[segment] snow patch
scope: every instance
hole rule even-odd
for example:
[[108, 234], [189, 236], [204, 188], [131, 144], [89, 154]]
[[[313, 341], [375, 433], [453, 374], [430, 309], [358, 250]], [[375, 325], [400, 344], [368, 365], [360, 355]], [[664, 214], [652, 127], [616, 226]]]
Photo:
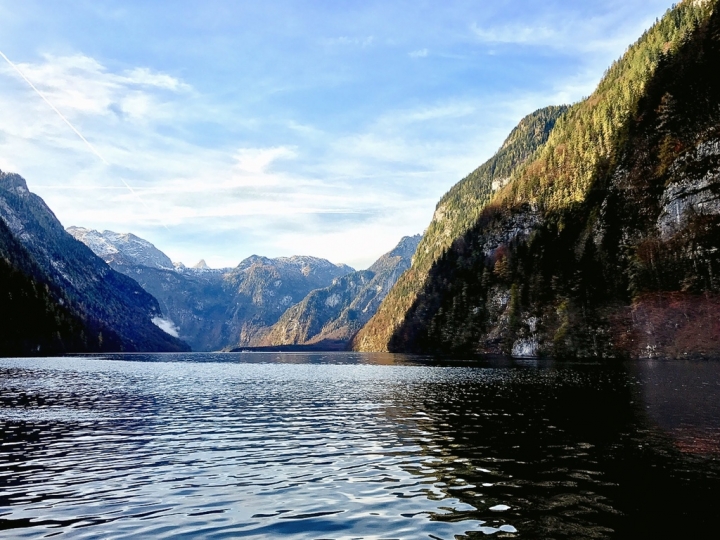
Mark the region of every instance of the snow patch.
[[162, 330], [168, 334], [176, 338], [179, 338], [179, 330], [177, 326], [171, 320], [156, 316], [152, 318], [151, 322], [157, 326]]

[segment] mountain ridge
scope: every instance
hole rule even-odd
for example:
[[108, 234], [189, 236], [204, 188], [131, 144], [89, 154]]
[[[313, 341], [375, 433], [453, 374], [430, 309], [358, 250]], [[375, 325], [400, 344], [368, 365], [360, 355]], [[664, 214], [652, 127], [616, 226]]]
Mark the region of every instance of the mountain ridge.
[[[0, 172], [0, 218], [3, 222], [5, 235], [14, 238], [22, 247], [25, 259], [31, 262], [18, 270], [46, 289], [47, 299], [57, 304], [84, 329], [85, 337], [73, 342], [68, 350], [163, 351], [177, 351], [188, 350], [187, 345], [161, 330], [152, 320], [162, 317], [157, 301], [133, 281], [113, 270], [87, 247], [69, 235], [41, 198], [30, 192], [24, 179], [17, 174]], [[5, 246], [11, 246], [12, 241], [8, 238]], [[11, 261], [6, 253], [5, 262]], [[87, 337], [89, 331], [94, 337]]]
[[366, 323], [403, 272], [409, 268], [411, 258], [415, 252], [421, 236], [417, 235], [412, 237], [403, 237], [395, 248], [382, 256], [366, 270], [350, 273], [335, 280], [330, 286], [310, 292], [303, 300], [289, 308], [272, 327], [260, 344], [270, 347], [284, 345], [318, 345], [329, 343], [334, 348], [340, 347], [340, 344], [349, 343], [354, 334]]
[[179, 335], [198, 351], [230, 349], [241, 346], [255, 346], [261, 343], [267, 331], [290, 305], [300, 301], [311, 291], [328, 285], [335, 279], [354, 271], [351, 267], [310, 256], [295, 256], [271, 258], [255, 255], [245, 258], [234, 268], [214, 269], [199, 263], [192, 267], [187, 267], [181, 263], [172, 263], [166, 255], [152, 244], [130, 233], [121, 234], [110, 231], [100, 232], [80, 227], [71, 227], [67, 230], [102, 255], [114, 269], [137, 281], [144, 289], [157, 298], [170, 323], [177, 327]]

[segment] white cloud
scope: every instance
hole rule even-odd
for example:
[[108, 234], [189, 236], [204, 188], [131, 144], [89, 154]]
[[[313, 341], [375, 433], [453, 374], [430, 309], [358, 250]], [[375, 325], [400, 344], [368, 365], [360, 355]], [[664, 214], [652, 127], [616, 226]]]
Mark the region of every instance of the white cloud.
[[[475, 40], [490, 45], [512, 45], [542, 47], [559, 51], [567, 51], [574, 54], [585, 53], [617, 54], [637, 39], [652, 23], [653, 19], [648, 18], [639, 20], [635, 17], [634, 8], [630, 5], [609, 6], [606, 13], [588, 17], [569, 11], [559, 13], [552, 10], [539, 17], [530, 24], [522, 22], [470, 24], [470, 32]], [[624, 10], [629, 11], [625, 17], [619, 16]]]
[[272, 148], [245, 148], [241, 149], [236, 153], [237, 165], [239, 170], [251, 173], [262, 173], [275, 161], [281, 159], [291, 159], [296, 156], [296, 152], [292, 149], [285, 147], [274, 147]]
[[471, 29], [477, 39], [486, 43], [507, 43], [529, 45], [535, 45], [539, 44], [546, 45], [559, 42], [559, 33], [555, 29], [543, 26], [537, 27], [515, 25], [511, 26], [484, 28], [479, 27], [476, 23], [472, 23]]
[[427, 48], [417, 50], [409, 52], [409, 56], [412, 58], [423, 58], [428, 56], [429, 52]]
[[323, 45], [332, 47], [337, 46], [345, 47], [350, 46], [364, 48], [370, 47], [375, 42], [375, 38], [372, 34], [371, 36], [357, 37], [342, 36], [322, 39], [321, 42]]
[[[162, 111], [161, 98], [151, 92], [159, 90], [170, 90], [174, 92], [189, 91], [190, 86], [167, 74], [157, 73], [145, 68], [136, 68], [121, 74], [110, 73], [99, 61], [85, 55], [78, 54], [69, 56], [44, 55], [41, 62], [33, 63], [22, 62], [16, 63], [19, 70], [66, 116], [72, 118], [80, 115], [111, 116], [119, 111], [133, 118], [144, 118]], [[7, 77], [18, 77], [9, 65], [1, 65], [0, 72]]]
[[[191, 91], [191, 86], [167, 74], [155, 72], [147, 68], [135, 68], [124, 73], [124, 78], [127, 83], [148, 86], [165, 89], [176, 92], [181, 91]], [[121, 76], [119, 79], [122, 80]]]

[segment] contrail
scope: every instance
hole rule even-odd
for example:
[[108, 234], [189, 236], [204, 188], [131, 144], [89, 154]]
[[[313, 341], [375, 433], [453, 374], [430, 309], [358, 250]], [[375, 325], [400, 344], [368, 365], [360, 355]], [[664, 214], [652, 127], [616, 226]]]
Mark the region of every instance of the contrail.
[[[100, 160], [105, 164], [109, 166], [110, 164], [100, 153], [69, 121], [35, 86], [15, 64], [0, 50], [0, 55], [21, 77], [57, 114], [73, 131]], [[153, 213], [143, 200], [131, 186], [122, 178], [119, 179], [125, 186], [149, 212]], [[165, 224], [160, 218], [160, 221], [165, 228], [169, 230]]]

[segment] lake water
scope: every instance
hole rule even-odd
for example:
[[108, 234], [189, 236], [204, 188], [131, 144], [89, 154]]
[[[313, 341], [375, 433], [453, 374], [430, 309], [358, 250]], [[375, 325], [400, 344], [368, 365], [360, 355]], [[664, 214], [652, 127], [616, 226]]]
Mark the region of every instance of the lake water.
[[134, 355], [0, 360], [0, 536], [11, 538], [156, 538], [421, 539], [498, 538], [717, 538], [720, 518], [720, 362], [644, 362], [610, 365], [527, 361], [443, 362], [398, 355], [242, 353], [236, 354]]

